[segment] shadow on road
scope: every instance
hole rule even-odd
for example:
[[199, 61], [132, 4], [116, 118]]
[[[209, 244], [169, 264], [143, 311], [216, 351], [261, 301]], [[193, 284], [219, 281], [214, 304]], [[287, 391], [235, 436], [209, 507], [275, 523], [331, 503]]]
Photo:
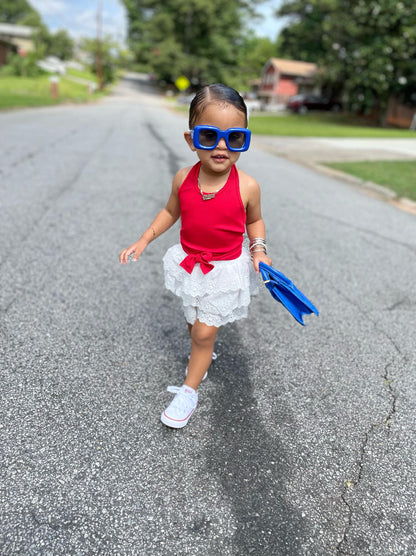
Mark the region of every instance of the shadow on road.
[[[197, 456], [200, 476], [210, 476], [221, 485], [220, 499], [226, 498], [230, 507], [229, 515], [223, 514], [224, 521], [228, 520], [227, 531], [235, 531], [229, 542], [236, 554], [300, 554], [305, 535], [302, 515], [287, 501], [287, 483], [291, 474], [291, 459], [286, 448], [276, 435], [271, 435], [263, 423], [252, 381], [252, 366], [257, 357], [252, 353], [248, 354], [237, 325], [232, 324], [221, 329], [217, 345], [220, 355], [210, 368], [208, 381], [202, 385], [199, 412], [185, 430], [178, 431], [190, 445], [195, 442], [202, 450], [203, 463]], [[189, 339], [184, 322], [172, 321], [172, 314], [177, 314], [177, 300], [165, 292], [158, 303], [149, 305], [146, 311], [148, 321], [141, 323], [151, 332], [154, 352], [163, 354], [174, 363], [163, 378], [176, 383], [181, 380], [177, 366], [184, 368], [189, 346]], [[163, 428], [162, 437], [173, 450], [177, 442], [177, 431]], [[205, 523], [201, 517], [200, 522], [193, 523], [191, 533], [197, 536], [203, 533]], [[282, 408], [286, 421], [290, 420], [289, 409]], [[155, 329], [154, 322], [159, 322], [160, 326]], [[211, 514], [208, 509], [205, 519]]]
[[286, 500], [286, 482], [289, 475], [290, 465], [284, 447], [280, 441], [269, 434], [261, 421], [250, 373], [249, 362], [247, 351], [235, 326], [230, 325], [221, 332], [224, 345], [230, 346], [230, 353], [224, 353], [210, 374], [210, 378], [217, 386], [210, 413], [212, 438], [207, 448], [207, 461], [212, 473], [220, 475], [220, 482], [232, 505], [232, 513], [237, 527], [233, 542], [237, 554], [300, 554], [302, 534], [301, 516]]

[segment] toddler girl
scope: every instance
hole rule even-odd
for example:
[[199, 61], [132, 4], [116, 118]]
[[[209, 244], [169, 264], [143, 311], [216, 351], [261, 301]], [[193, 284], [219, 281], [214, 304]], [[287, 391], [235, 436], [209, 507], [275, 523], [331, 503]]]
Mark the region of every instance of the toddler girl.
[[[213, 356], [214, 344], [219, 327], [227, 323], [246, 317], [251, 295], [256, 291], [260, 260], [271, 266], [271, 261], [266, 252], [265, 228], [261, 213], [259, 185], [254, 179], [235, 166], [240, 154], [249, 148], [251, 134], [247, 127], [247, 110], [244, 101], [237, 91], [222, 84], [214, 84], [200, 89], [191, 103], [189, 117], [189, 131], [185, 131], [184, 137], [191, 150], [197, 153], [199, 161], [196, 165], [179, 170], [174, 178], [169, 200], [137, 242], [120, 252], [120, 263], [127, 263], [130, 256], [136, 261], [149, 243], [167, 230], [181, 217], [180, 244], [175, 245], [168, 250], [163, 260], [166, 287], [181, 298], [191, 340], [191, 353], [184, 383], [181, 387], [168, 387], [168, 391], [177, 394], [161, 416], [162, 422], [169, 427], [180, 428], [185, 426], [197, 406], [199, 385], [205, 377]], [[245, 230], [250, 240], [250, 254], [242, 245]]]

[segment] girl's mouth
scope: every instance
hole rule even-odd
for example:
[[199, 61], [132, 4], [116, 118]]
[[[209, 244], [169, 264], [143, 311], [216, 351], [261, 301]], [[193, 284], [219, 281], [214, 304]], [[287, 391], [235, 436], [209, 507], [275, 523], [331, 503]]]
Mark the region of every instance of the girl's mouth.
[[227, 157], [224, 155], [223, 155], [217, 154], [219, 155], [213, 155], [212, 158], [217, 161], [221, 162], [222, 161], [227, 160]]

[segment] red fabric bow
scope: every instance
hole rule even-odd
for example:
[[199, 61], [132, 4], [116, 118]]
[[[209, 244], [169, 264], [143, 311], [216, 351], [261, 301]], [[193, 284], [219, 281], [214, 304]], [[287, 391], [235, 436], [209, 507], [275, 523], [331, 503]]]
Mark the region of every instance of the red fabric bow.
[[204, 274], [206, 274], [211, 271], [215, 266], [209, 262], [213, 259], [213, 254], [208, 252], [203, 252], [196, 254], [189, 254], [179, 265], [190, 274], [191, 274], [193, 270], [196, 263], [199, 263], [201, 269]]

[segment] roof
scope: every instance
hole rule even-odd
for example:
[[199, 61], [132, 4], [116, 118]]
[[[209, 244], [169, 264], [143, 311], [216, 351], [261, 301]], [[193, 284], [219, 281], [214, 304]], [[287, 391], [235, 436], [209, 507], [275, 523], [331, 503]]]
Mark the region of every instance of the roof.
[[276, 58], [270, 58], [265, 67], [272, 65], [281, 73], [286, 75], [290, 75], [303, 77], [307, 77], [312, 75], [316, 72], [318, 68], [315, 63], [311, 63], [299, 61]]
[[35, 28], [27, 26], [17, 25], [7, 23], [0, 23], [0, 36], [4, 36], [13, 37], [30, 38]]

